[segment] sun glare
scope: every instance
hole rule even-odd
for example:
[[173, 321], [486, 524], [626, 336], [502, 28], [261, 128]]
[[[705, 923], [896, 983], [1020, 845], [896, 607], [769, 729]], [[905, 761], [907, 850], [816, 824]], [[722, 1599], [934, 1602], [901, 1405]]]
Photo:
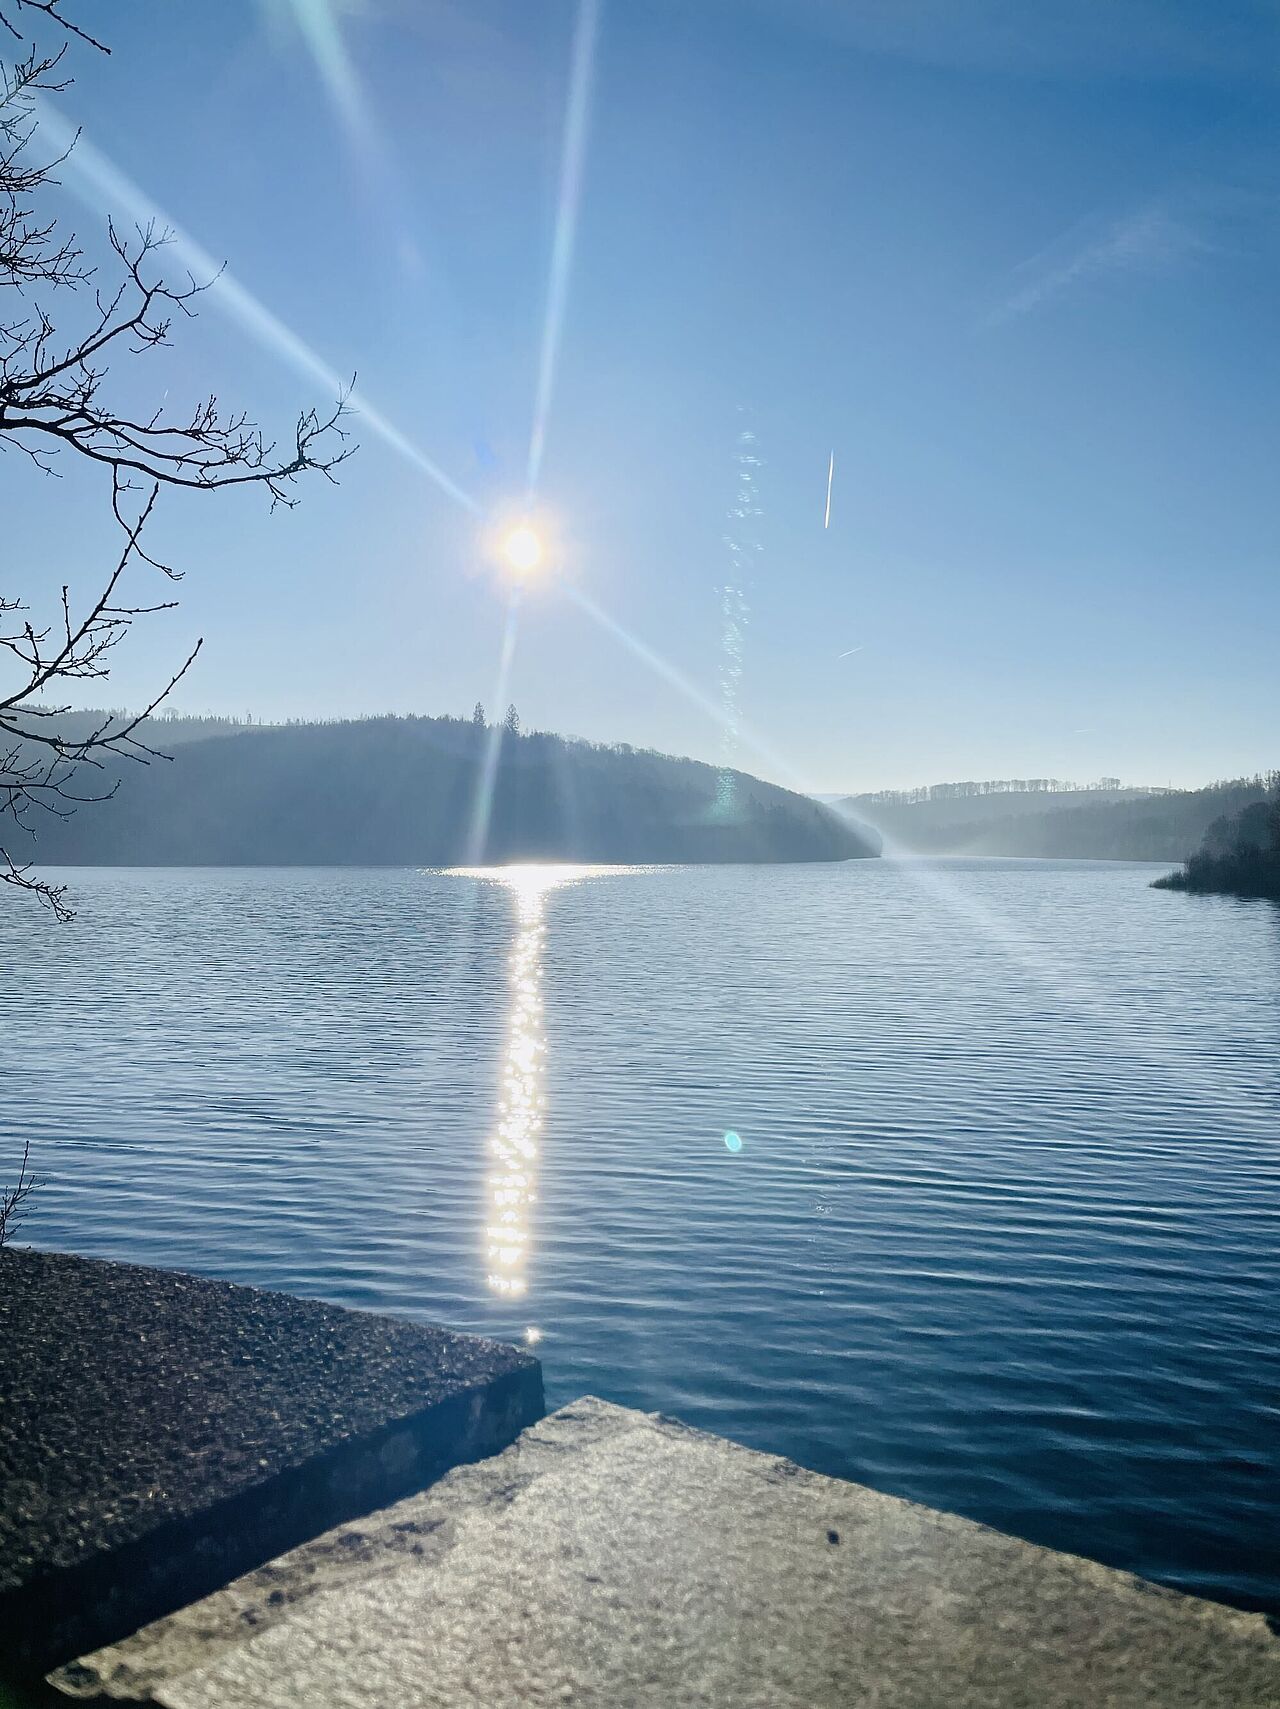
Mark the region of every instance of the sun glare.
[[509, 530], [503, 538], [500, 549], [503, 560], [510, 570], [523, 579], [533, 575], [543, 563], [544, 555], [543, 544], [536, 531], [529, 524], [521, 524]]

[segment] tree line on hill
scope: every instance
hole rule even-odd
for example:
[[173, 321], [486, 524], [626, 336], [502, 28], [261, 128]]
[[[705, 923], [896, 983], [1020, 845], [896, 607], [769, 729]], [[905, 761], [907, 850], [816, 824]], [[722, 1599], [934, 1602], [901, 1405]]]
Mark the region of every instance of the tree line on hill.
[[1186, 860], [1214, 822], [1264, 800], [1273, 780], [1267, 775], [1218, 782], [1200, 790], [1124, 789], [1112, 792], [1006, 793], [953, 797], [938, 794], [914, 803], [877, 805], [869, 796], [854, 797], [839, 805], [852, 819], [864, 819], [905, 852], [930, 855], [1119, 860], [1173, 862]]
[[176, 737], [174, 761], [124, 766], [101, 781], [115, 792], [65, 819], [43, 818], [21, 856], [46, 866], [88, 864], [408, 864], [441, 866], [549, 859], [628, 863], [842, 860], [878, 853], [877, 842], [814, 801], [738, 772], [728, 802], [715, 766], [623, 746], [609, 747], [538, 732], [522, 734], [513, 708], [502, 725], [450, 717], [386, 717], [334, 723], [239, 727], [182, 741], [181, 720], [162, 720], [147, 736], [157, 746]]
[[[910, 805], [926, 802], [965, 799], [996, 794], [1019, 794], [1119, 792], [1122, 786], [1119, 778], [1104, 777], [1090, 784], [1081, 784], [1052, 778], [969, 780], [932, 784], [905, 790], [885, 789], [850, 798], [867, 804]], [[1157, 793], [1153, 788], [1140, 793]]]

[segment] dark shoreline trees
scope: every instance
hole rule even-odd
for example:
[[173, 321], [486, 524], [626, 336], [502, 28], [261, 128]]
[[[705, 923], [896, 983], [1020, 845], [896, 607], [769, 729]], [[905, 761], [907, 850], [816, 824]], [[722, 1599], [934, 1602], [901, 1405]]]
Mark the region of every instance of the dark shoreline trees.
[[1182, 869], [1154, 881], [1154, 887], [1200, 893], [1213, 893], [1280, 899], [1280, 775], [1272, 774], [1269, 796], [1211, 824], [1199, 849], [1189, 857]]
[[285, 447], [277, 447], [243, 411], [225, 409], [212, 394], [185, 413], [140, 409], [125, 401], [118, 368], [169, 342], [174, 322], [194, 314], [196, 301], [213, 280], [167, 281], [159, 264], [168, 234], [151, 224], [128, 235], [107, 224], [115, 278], [99, 280], [71, 234], [41, 204], [62, 159], [41, 151], [37, 102], [66, 90], [65, 38], [48, 51], [22, 36], [29, 15], [104, 54], [110, 50], [63, 14], [63, 0], [0, 0], [0, 33], [12, 50], [0, 60], [0, 448], [23, 454], [36, 477], [56, 476], [58, 459], [68, 455], [99, 470], [121, 546], [86, 605], [77, 605], [65, 585], [49, 597], [33, 597], [11, 585], [16, 566], [5, 562], [0, 590], [0, 831], [7, 820], [11, 837], [0, 836], [0, 881], [33, 894], [61, 921], [71, 917], [64, 890], [33, 873], [28, 852], [11, 844], [12, 830], [63, 819], [84, 803], [104, 800], [117, 787], [112, 761], [163, 758], [143, 737], [141, 728], [195, 661], [200, 641], [139, 714], [107, 716], [69, 737], [63, 718], [69, 685], [108, 678], [114, 650], [137, 619], [173, 607], [175, 599], [130, 593], [131, 571], [150, 571], [166, 591], [181, 573], [148, 552], [142, 537], [163, 489], [208, 492], [246, 484], [264, 488], [273, 506], [295, 504], [294, 482], [306, 472], [330, 477], [348, 454], [342, 397], [325, 412], [303, 409]]

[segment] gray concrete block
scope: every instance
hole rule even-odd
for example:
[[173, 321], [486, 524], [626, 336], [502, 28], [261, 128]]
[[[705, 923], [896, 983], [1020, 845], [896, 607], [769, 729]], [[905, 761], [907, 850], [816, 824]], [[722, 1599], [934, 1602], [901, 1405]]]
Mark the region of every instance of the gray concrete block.
[[541, 1366], [517, 1348], [373, 1314], [175, 1273], [39, 1252], [0, 1253], [0, 1625], [5, 1673], [41, 1670], [132, 1631], [345, 1520], [421, 1489], [444, 1470], [501, 1449], [543, 1412]]
[[54, 1681], [67, 1696], [145, 1701], [172, 1709], [486, 1709], [549, 1704], [910, 1709], [1253, 1709], [1280, 1703], [1280, 1646], [1263, 1619], [1161, 1589], [1129, 1576], [756, 1453], [669, 1421], [586, 1400], [543, 1420], [495, 1459], [454, 1472], [424, 1493], [323, 1537], [130, 1639], [64, 1670]]

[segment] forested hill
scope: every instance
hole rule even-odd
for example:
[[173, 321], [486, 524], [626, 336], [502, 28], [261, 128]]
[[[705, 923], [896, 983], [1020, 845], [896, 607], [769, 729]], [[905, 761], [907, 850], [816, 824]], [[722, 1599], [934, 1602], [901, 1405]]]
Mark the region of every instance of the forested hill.
[[[715, 767], [649, 752], [502, 730], [456, 718], [388, 718], [280, 726], [213, 725], [193, 731], [185, 720], [160, 719], [145, 738], [174, 756], [145, 765], [121, 762], [116, 797], [82, 806], [66, 821], [41, 817], [35, 842], [6, 829], [11, 855], [45, 866], [79, 864], [454, 864], [544, 859], [613, 862], [756, 862], [838, 860], [876, 854], [876, 843], [809, 799], [737, 772], [727, 792]], [[479, 786], [490, 755], [494, 768], [487, 834], [478, 852], [471, 838]]]
[[1259, 777], [1220, 783], [1198, 790], [1123, 789], [1112, 787], [1071, 790], [995, 790], [981, 794], [977, 785], [949, 787], [975, 791], [970, 794], [950, 794], [940, 787], [913, 800], [901, 795], [853, 796], [838, 804], [837, 810], [877, 828], [892, 845], [919, 854], [1167, 861], [1183, 861], [1200, 843], [1211, 823], [1264, 798], [1269, 780]]

